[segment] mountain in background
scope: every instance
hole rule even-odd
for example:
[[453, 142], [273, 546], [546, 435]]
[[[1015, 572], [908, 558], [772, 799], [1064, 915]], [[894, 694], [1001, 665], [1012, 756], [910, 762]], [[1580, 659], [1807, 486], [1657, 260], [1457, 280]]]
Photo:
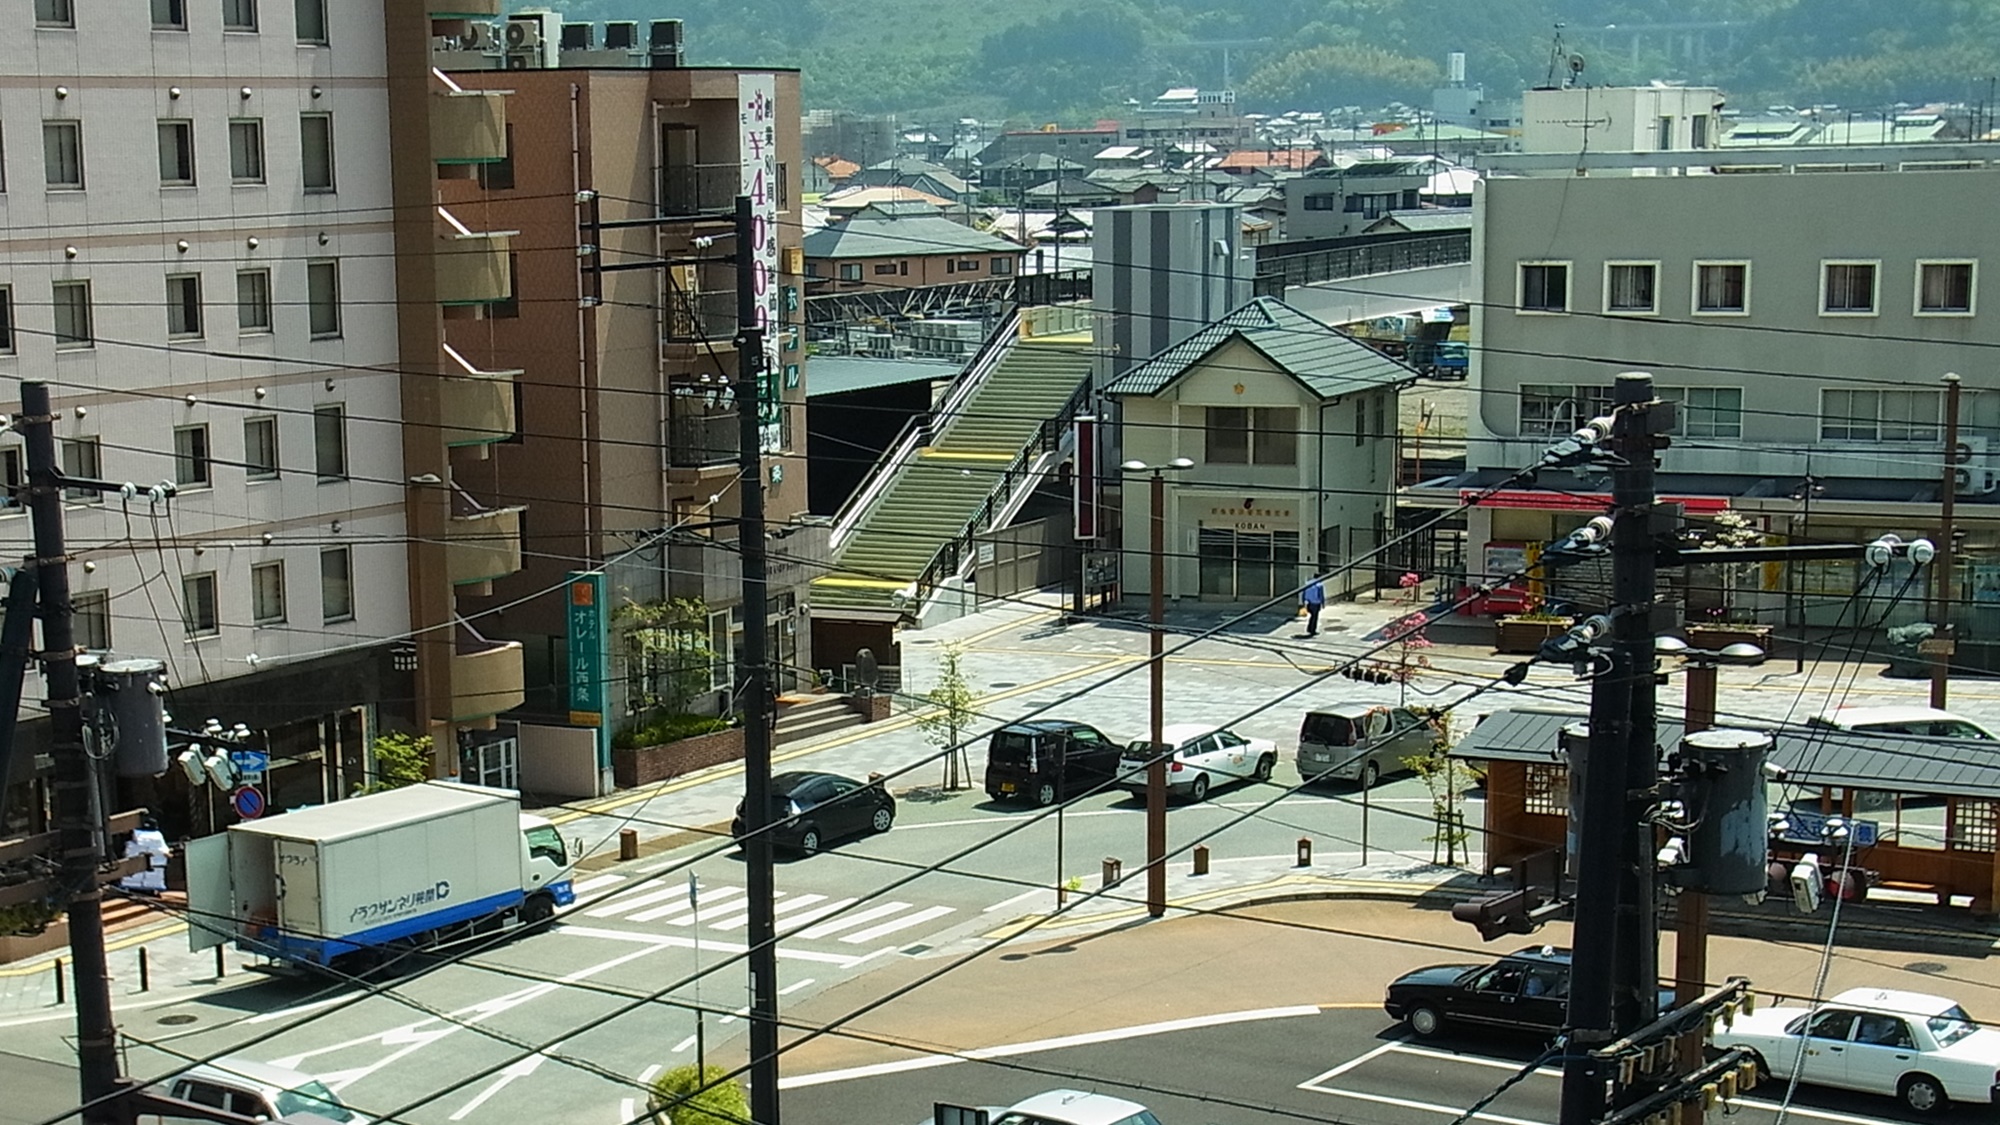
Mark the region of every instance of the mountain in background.
[[1174, 85], [1222, 86], [1225, 43], [1231, 80], [1247, 110], [1377, 107], [1393, 100], [1425, 105], [1450, 51], [1469, 54], [1468, 78], [1502, 99], [1547, 79], [1556, 24], [1563, 23], [1564, 50], [1587, 58], [1586, 82], [1614, 85], [1665, 79], [1720, 85], [1741, 105], [1830, 103], [1869, 110], [1903, 102], [1988, 100], [1991, 75], [2000, 74], [2000, 2], [1990, 0], [1601, 0], [1234, 0], [1014, 0], [993, 4], [949, 0], [917, 5], [838, 0], [574, 0], [563, 9], [570, 19], [684, 19], [690, 65], [782, 65], [802, 68], [807, 106], [903, 114], [906, 120], [977, 115], [1029, 122], [1090, 119]]

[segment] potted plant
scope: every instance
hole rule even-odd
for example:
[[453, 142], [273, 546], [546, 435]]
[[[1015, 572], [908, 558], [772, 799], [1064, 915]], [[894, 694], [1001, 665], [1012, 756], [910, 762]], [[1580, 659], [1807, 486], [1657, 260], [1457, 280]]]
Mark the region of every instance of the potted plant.
[[1750, 622], [1729, 620], [1726, 611], [1716, 610], [1710, 613], [1708, 620], [1687, 626], [1688, 642], [1693, 648], [1709, 651], [1717, 651], [1731, 644], [1742, 643], [1753, 645], [1769, 653], [1771, 626]]
[[1538, 652], [1543, 641], [1568, 631], [1573, 625], [1575, 620], [1568, 616], [1542, 611], [1539, 606], [1527, 613], [1500, 617], [1496, 622], [1495, 648], [1499, 653], [1532, 655]]

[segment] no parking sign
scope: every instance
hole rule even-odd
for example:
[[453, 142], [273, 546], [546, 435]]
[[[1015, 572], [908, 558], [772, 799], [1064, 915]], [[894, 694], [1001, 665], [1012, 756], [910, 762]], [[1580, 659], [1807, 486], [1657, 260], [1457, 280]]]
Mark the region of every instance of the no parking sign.
[[241, 786], [234, 791], [231, 798], [231, 804], [237, 814], [245, 820], [261, 817], [266, 809], [266, 801], [260, 791], [250, 786]]

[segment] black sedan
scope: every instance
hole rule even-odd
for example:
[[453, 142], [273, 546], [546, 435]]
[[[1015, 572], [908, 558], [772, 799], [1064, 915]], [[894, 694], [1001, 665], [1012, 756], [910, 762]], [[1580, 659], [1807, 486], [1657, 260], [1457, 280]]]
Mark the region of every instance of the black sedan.
[[[807, 855], [817, 852], [830, 840], [865, 833], [887, 832], [893, 824], [896, 808], [895, 799], [878, 779], [864, 782], [827, 772], [802, 771], [777, 774], [771, 780], [771, 838], [774, 845]], [[732, 834], [740, 844], [746, 832], [744, 804], [740, 802], [732, 826]]]
[[[1551, 946], [1527, 947], [1487, 964], [1431, 966], [1407, 974], [1388, 985], [1383, 1008], [1393, 1018], [1404, 1020], [1419, 1038], [1436, 1037], [1450, 1025], [1472, 1025], [1548, 1036], [1560, 1031], [1565, 1021], [1571, 969], [1571, 950]], [[1673, 990], [1663, 988], [1657, 997], [1661, 1012], [1673, 1007]]]

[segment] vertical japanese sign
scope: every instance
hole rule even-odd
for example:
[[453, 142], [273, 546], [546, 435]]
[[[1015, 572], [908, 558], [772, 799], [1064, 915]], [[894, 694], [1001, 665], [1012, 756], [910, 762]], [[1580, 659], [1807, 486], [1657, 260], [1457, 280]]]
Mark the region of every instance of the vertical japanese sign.
[[567, 626], [569, 718], [571, 725], [602, 727], [605, 705], [606, 663], [604, 658], [607, 641], [603, 573], [573, 573], [567, 580], [568, 602]]
[[751, 200], [754, 232], [753, 246], [738, 249], [752, 265], [758, 325], [763, 331], [763, 353], [758, 383], [760, 450], [766, 453], [780, 452], [783, 446], [781, 367], [779, 361], [780, 339], [778, 205], [780, 171], [775, 150], [775, 75], [768, 74], [738, 74], [741, 193]]

